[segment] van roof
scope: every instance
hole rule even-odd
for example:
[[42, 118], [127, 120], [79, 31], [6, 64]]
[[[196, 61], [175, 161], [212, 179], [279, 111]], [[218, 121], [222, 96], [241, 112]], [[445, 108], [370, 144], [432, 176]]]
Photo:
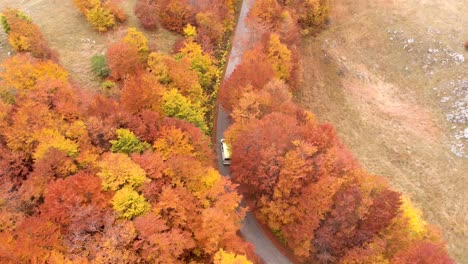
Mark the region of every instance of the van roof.
[[223, 155], [225, 158], [226, 159], [230, 159], [231, 154], [229, 146], [225, 143], [224, 138], [222, 141], [221, 139], [221, 143], [223, 146]]

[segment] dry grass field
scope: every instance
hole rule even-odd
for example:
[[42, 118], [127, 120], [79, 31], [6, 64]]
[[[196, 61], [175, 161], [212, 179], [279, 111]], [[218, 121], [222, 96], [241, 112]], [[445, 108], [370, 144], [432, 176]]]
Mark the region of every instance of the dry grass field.
[[386, 176], [394, 187], [408, 195], [423, 212], [427, 221], [440, 226], [452, 255], [461, 263], [468, 263], [467, 215], [468, 137], [468, 54], [462, 46], [468, 38], [468, 2], [461, 0], [391, 0], [387, 1], [355, 0], [331, 0], [332, 15], [329, 27], [318, 35], [305, 40], [302, 49], [305, 82], [296, 97], [301, 104], [315, 112], [320, 120], [334, 124], [343, 140], [353, 151], [367, 169], [373, 173]]
[[[154, 32], [145, 31], [140, 27], [136, 17], [134, 16], [133, 9], [136, 0], [128, 0], [122, 1], [121, 5], [124, 9], [128, 17], [128, 21], [109, 32], [103, 34], [93, 30], [84, 16], [75, 7], [72, 0], [0, 0], [0, 10], [9, 7], [19, 8], [29, 15], [33, 20], [41, 29], [51, 47], [59, 52], [61, 63], [71, 74], [74, 81], [83, 86], [89, 88], [94, 88], [98, 86], [98, 81], [92, 73], [91, 70], [90, 58], [96, 54], [105, 52], [107, 46], [115, 41], [125, 34], [128, 27], [136, 27], [145, 33], [149, 40], [151, 45], [155, 45], [157, 49], [163, 52], [170, 52], [174, 43], [177, 39], [177, 36], [165, 30], [161, 29]], [[6, 34], [0, 29], [0, 60], [6, 58], [11, 50], [9, 46]]]

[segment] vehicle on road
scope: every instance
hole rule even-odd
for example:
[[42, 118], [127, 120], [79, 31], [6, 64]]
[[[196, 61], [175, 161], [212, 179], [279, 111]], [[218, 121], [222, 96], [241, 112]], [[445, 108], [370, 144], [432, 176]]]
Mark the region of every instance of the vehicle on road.
[[230, 165], [231, 158], [231, 154], [229, 146], [227, 144], [224, 139], [222, 139], [220, 140], [220, 144], [222, 160], [223, 165]]

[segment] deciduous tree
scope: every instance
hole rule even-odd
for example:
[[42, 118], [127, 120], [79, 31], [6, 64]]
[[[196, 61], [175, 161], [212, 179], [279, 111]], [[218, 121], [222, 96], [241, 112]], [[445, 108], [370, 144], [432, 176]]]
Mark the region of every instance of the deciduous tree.
[[201, 105], [197, 103], [193, 103], [188, 99], [181, 94], [175, 89], [171, 89], [164, 94], [162, 100], [162, 107], [166, 116], [173, 117], [188, 121], [198, 127], [204, 132], [208, 132], [208, 128], [206, 124], [204, 116], [205, 114], [205, 109]]
[[138, 0], [135, 5], [135, 14], [139, 20], [140, 23], [143, 27], [144, 28], [148, 30], [156, 30], [158, 27], [158, 20], [157, 11], [158, 9], [156, 1], [152, 0]]
[[232, 110], [237, 104], [240, 98], [247, 89], [251, 89], [255, 91], [261, 90], [274, 76], [274, 71], [272, 66], [269, 62], [266, 55], [259, 46], [255, 49], [251, 50], [245, 52], [240, 63], [236, 68], [231, 75], [223, 84], [220, 91], [220, 97], [222, 105], [229, 110]]
[[118, 190], [125, 186], [133, 187], [137, 187], [141, 185], [147, 181], [146, 175], [145, 171], [136, 164], [126, 155], [122, 153], [106, 153], [98, 164], [100, 170], [97, 174], [102, 180], [102, 185], [104, 190]]
[[189, 136], [184, 132], [180, 129], [173, 127], [166, 127], [161, 130], [160, 138], [154, 142], [154, 147], [156, 152], [160, 154], [163, 159], [166, 160], [173, 156], [178, 155], [185, 155], [194, 156], [194, 147], [191, 145]]
[[213, 86], [218, 74], [217, 68], [215, 66], [213, 60], [209, 55], [204, 53], [201, 46], [195, 42], [187, 42], [179, 54], [182, 57], [187, 57], [191, 65], [191, 69], [196, 71], [198, 75], [200, 83], [205, 93], [210, 94], [213, 92]]
[[240, 255], [238, 255], [234, 253], [227, 252], [222, 249], [221, 249], [215, 254], [214, 259], [214, 264], [251, 264], [254, 262], [249, 261], [246, 256]]
[[128, 75], [134, 75], [140, 71], [144, 70], [144, 65], [141, 60], [139, 50], [134, 46], [128, 44], [124, 42], [117, 42], [108, 48], [106, 55], [106, 59], [108, 64], [111, 71], [110, 76], [116, 80], [120, 80], [124, 79]]
[[140, 32], [135, 28], [129, 28], [128, 31], [127, 35], [123, 38], [123, 41], [128, 44], [137, 48], [141, 58], [143, 62], [147, 62], [146, 61], [150, 52], [150, 50], [148, 44], [148, 40], [145, 35], [141, 32]]
[[165, 0], [160, 2], [159, 3], [159, 18], [162, 25], [163, 26], [168, 29], [179, 33], [183, 33], [183, 28], [188, 24], [194, 24], [195, 16], [192, 6], [187, 3], [186, 0]]
[[262, 195], [269, 197], [273, 194], [273, 189], [278, 179], [281, 169], [280, 165], [283, 157], [289, 149], [293, 147], [293, 141], [299, 139], [301, 130], [293, 117], [278, 113], [273, 113], [260, 120], [252, 122], [239, 133], [232, 145], [233, 150], [231, 167], [234, 179], [252, 188], [248, 194], [258, 197]]
[[144, 197], [127, 185], [121, 189], [117, 190], [115, 194], [112, 199], [113, 208], [118, 212], [119, 217], [126, 219], [131, 219], [137, 216], [145, 213], [150, 210], [150, 204], [146, 201]]
[[29, 17], [21, 11], [17, 9], [12, 9], [8, 8], [3, 11], [1, 18], [3, 28], [8, 35], [9, 42], [15, 51], [20, 52], [30, 52], [34, 57], [42, 59], [56, 59], [57, 55], [52, 49], [50, 49], [41, 32], [38, 26], [33, 23], [30, 17]]
[[392, 258], [391, 263], [394, 264], [399, 264], [422, 263], [431, 263], [450, 264], [455, 263], [448, 255], [445, 249], [440, 245], [435, 244], [428, 242], [419, 242], [412, 245], [407, 249], [398, 253]]
[[162, 104], [163, 102], [162, 97], [165, 92], [165, 88], [159, 83], [157, 78], [151, 74], [142, 72], [128, 77], [124, 82], [120, 100], [125, 109], [132, 114], [140, 113], [145, 110], [149, 110], [157, 112], [161, 114], [163, 109]]
[[118, 140], [111, 140], [112, 147], [109, 149], [113, 152], [119, 152], [127, 154], [136, 153], [141, 153], [151, 148], [151, 145], [146, 142], [141, 142], [136, 136], [133, 132], [127, 129], [118, 129], [117, 132]]

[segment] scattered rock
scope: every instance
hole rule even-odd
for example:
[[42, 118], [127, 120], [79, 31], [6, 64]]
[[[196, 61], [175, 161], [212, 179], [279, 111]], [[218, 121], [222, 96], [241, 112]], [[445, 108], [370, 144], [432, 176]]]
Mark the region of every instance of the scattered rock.
[[463, 60], [465, 60], [463, 55], [459, 53], [454, 52], [454, 53], [449, 54], [456, 63], [461, 63], [465, 61]]

